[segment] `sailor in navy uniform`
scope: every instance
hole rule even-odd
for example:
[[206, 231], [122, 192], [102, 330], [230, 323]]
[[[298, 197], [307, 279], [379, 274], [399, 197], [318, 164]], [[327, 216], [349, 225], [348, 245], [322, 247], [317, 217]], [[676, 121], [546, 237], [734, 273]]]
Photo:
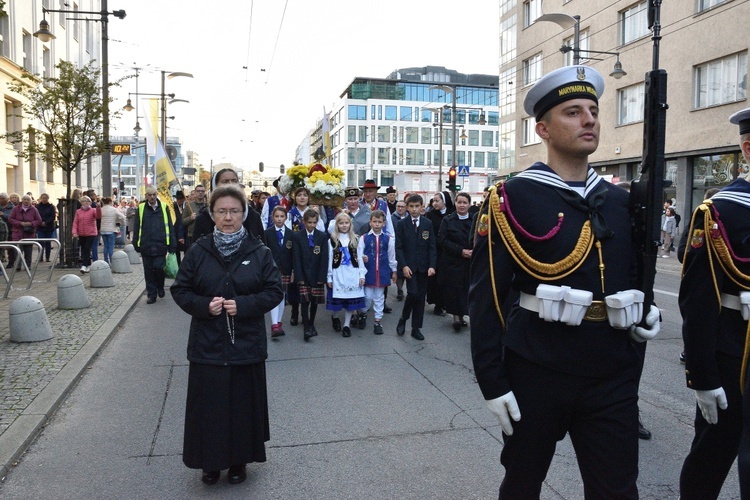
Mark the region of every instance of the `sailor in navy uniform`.
[[[682, 499], [717, 498], [727, 475], [739, 451], [738, 463], [742, 498], [750, 498], [750, 400], [742, 395], [748, 393], [745, 352], [748, 329], [748, 304], [750, 291], [750, 183], [746, 177], [737, 179], [700, 205], [693, 214], [690, 227], [678, 251], [683, 256], [683, 268], [679, 296], [679, 304], [683, 319], [682, 333], [684, 342], [687, 386], [695, 391], [697, 401], [694, 438], [680, 475], [680, 495]], [[729, 122], [740, 125], [741, 149], [746, 162], [750, 162], [750, 107], [731, 116]]]
[[[469, 296], [472, 354], [476, 378], [490, 410], [500, 419], [505, 443], [500, 457], [506, 473], [499, 492], [499, 498], [538, 498], [558, 442], [568, 434], [574, 446], [587, 498], [638, 498], [638, 423], [637, 390], [639, 359], [634, 344], [654, 337], [659, 329], [659, 309], [642, 304], [644, 295], [634, 289], [636, 253], [632, 242], [627, 192], [601, 178], [588, 164], [588, 157], [597, 149], [599, 137], [598, 100], [605, 86], [600, 74], [588, 66], [570, 66], [548, 73], [529, 90], [523, 106], [528, 114], [536, 117], [536, 131], [547, 146], [547, 163], [538, 162], [506, 182], [493, 187], [479, 215], [472, 259]], [[520, 294], [506, 318], [501, 309], [510, 292]], [[648, 328], [635, 326], [645, 314]]]

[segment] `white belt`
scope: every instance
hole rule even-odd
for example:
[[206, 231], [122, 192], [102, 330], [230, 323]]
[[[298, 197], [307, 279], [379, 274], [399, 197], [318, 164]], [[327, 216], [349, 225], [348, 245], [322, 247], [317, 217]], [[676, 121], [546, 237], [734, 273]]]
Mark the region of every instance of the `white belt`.
[[741, 306], [740, 297], [736, 295], [733, 295], [725, 293], [721, 293], [721, 303], [722, 307], [724, 307], [735, 310], [741, 311], [742, 307]]

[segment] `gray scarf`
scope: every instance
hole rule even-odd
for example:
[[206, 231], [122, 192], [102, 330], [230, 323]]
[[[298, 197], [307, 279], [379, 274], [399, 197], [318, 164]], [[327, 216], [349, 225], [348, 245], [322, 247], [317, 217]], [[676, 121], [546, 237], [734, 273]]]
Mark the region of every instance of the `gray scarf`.
[[214, 242], [215, 245], [220, 254], [224, 257], [230, 256], [238, 250], [243, 240], [245, 239], [247, 232], [243, 225], [237, 232], [229, 234], [224, 233], [215, 227], [213, 232]]

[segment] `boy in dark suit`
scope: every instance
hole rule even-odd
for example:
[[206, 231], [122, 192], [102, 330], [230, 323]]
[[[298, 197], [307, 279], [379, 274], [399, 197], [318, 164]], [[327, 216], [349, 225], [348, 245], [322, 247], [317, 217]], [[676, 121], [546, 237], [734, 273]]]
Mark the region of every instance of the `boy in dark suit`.
[[265, 230], [265, 240], [273, 256], [275, 262], [281, 274], [282, 280], [282, 286], [285, 296], [277, 306], [270, 312], [271, 318], [271, 337], [276, 338], [285, 335], [282, 324], [287, 289], [290, 282], [294, 281], [293, 264], [293, 252], [292, 231], [285, 227], [285, 223], [287, 218], [287, 210], [282, 206], [278, 205], [272, 209], [271, 217], [272, 223], [269, 228]]
[[396, 225], [395, 231], [396, 237], [396, 254], [398, 266], [406, 280], [407, 292], [402, 313], [397, 326], [397, 334], [402, 336], [405, 332], [406, 322], [413, 312], [411, 336], [418, 340], [425, 340], [420, 330], [423, 323], [427, 285], [427, 278], [435, 274], [437, 256], [436, 245], [436, 237], [431, 221], [420, 215], [423, 205], [423, 198], [417, 194], [411, 194], [406, 201], [409, 215]]
[[319, 217], [318, 213], [314, 210], [306, 210], [303, 216], [304, 229], [293, 234], [293, 247], [294, 275], [299, 287], [301, 312], [304, 328], [304, 340], [307, 341], [318, 334], [314, 324], [318, 304], [325, 304], [325, 288], [327, 280], [328, 264], [328, 244], [329, 236], [325, 233], [316, 229]]

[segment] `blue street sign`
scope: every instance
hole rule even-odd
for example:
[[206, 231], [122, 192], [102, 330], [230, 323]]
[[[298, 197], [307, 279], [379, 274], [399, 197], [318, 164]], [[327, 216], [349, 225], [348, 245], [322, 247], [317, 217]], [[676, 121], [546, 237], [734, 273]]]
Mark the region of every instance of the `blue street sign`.
[[470, 175], [469, 171], [470, 167], [466, 165], [459, 165], [458, 167], [458, 171], [457, 175], [461, 177], [467, 177]]

